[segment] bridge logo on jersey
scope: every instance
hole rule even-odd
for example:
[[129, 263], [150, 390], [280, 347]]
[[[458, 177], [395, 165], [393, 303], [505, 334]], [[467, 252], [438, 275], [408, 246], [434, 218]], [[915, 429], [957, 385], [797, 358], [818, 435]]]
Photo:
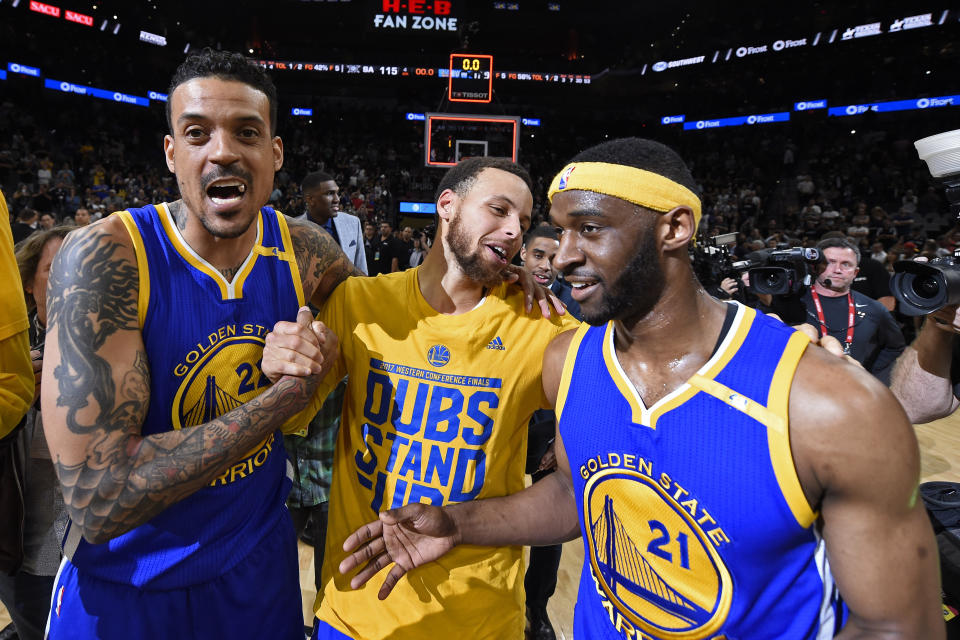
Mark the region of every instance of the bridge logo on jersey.
[[593, 475], [585, 485], [583, 505], [591, 567], [598, 592], [614, 626], [627, 638], [655, 637], [688, 640], [705, 640], [713, 637], [727, 619], [732, 597], [732, 579], [712, 541], [696, 519], [667, 488], [671, 488], [669, 476], [666, 487], [649, 475], [625, 468], [608, 468]]
[[174, 375], [181, 381], [174, 399], [171, 418], [173, 429], [179, 429], [206, 423], [234, 409], [261, 394], [271, 384], [260, 368], [266, 330], [258, 325], [230, 325], [208, 335], [185, 354], [174, 370]]
[[430, 364], [436, 367], [442, 367], [449, 363], [450, 357], [450, 352], [448, 348], [441, 344], [437, 344], [430, 347], [427, 355], [427, 359]]

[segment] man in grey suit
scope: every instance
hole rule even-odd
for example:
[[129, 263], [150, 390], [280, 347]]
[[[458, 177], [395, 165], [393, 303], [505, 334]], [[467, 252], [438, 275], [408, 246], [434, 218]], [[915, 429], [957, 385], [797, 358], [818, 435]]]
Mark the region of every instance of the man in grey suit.
[[364, 273], [369, 273], [366, 260], [362, 235], [362, 224], [358, 217], [340, 211], [339, 188], [334, 178], [327, 173], [316, 171], [305, 176], [301, 184], [301, 188], [306, 206], [306, 212], [300, 215], [297, 219], [308, 219], [324, 229], [336, 240], [352, 263]]
[[[323, 406], [310, 422], [306, 437], [284, 436], [284, 444], [295, 470], [293, 487], [287, 502], [295, 528], [300, 538], [314, 547], [315, 585], [320, 592], [329, 490], [331, 485], [333, 455], [345, 388], [345, 378], [328, 397]], [[308, 219], [324, 229], [337, 241], [350, 261], [363, 273], [368, 273], [360, 218], [340, 211], [339, 188], [334, 178], [327, 173], [316, 171], [305, 176], [301, 184], [306, 210], [298, 219]]]

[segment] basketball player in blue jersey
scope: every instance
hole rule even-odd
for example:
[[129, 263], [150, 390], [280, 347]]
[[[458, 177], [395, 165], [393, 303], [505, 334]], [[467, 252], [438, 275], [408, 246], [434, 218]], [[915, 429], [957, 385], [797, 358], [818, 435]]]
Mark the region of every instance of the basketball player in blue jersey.
[[340, 566], [345, 573], [361, 567], [352, 582], [357, 588], [386, 568], [379, 597], [386, 598], [403, 573], [462, 544], [550, 544], [583, 536], [585, 557], [575, 614], [574, 637], [595, 639], [686, 639], [944, 638], [938, 586], [937, 550], [927, 518], [917, 499], [918, 449], [912, 428], [894, 397], [869, 374], [810, 344], [808, 337], [746, 307], [723, 303], [707, 295], [693, 276], [687, 250], [701, 211], [695, 183], [680, 157], [661, 144], [637, 138], [604, 143], [580, 154], [553, 180], [551, 218], [562, 234], [556, 259], [589, 325], [557, 337], [544, 354], [545, 394], [556, 401], [558, 472], [518, 494], [439, 508], [416, 504], [388, 511], [350, 536], [343, 547], [354, 551]]
[[[48, 629], [50, 638], [303, 638], [296, 538], [284, 504], [290, 485], [280, 432], [306, 426], [297, 416], [326, 370], [316, 365], [305, 378], [284, 378], [271, 386], [258, 367], [266, 333], [279, 320], [311, 321], [305, 302], [321, 306], [331, 290], [356, 271], [330, 236], [311, 223], [290, 221], [265, 204], [283, 157], [283, 143], [276, 135], [277, 92], [267, 75], [240, 55], [207, 50], [186, 60], [173, 77], [168, 105], [170, 133], [164, 140], [165, 161], [178, 180], [181, 200], [114, 214], [68, 236], [50, 272], [49, 313], [42, 400], [48, 442], [71, 520], [64, 542], [65, 559], [55, 584]], [[329, 336], [312, 343], [314, 358], [326, 364], [336, 357], [336, 338]]]

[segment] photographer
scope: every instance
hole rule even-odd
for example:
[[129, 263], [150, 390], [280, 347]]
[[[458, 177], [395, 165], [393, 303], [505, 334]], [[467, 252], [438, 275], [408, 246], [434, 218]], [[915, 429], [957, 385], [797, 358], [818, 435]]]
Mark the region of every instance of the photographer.
[[823, 255], [825, 264], [820, 267], [816, 280], [802, 298], [806, 311], [806, 322], [817, 329], [820, 336], [831, 335], [840, 341], [845, 353], [851, 356], [872, 374], [886, 384], [890, 384], [890, 376], [894, 361], [904, 350], [905, 342], [902, 334], [891, 314], [881, 303], [850, 288], [859, 271], [860, 253], [858, 247], [844, 238], [828, 238], [818, 243], [817, 247]]

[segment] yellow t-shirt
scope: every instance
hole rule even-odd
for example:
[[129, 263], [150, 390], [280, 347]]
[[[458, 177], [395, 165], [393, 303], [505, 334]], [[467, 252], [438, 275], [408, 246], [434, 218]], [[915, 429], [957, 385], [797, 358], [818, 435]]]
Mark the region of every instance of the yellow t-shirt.
[[547, 345], [557, 334], [578, 326], [570, 316], [545, 319], [537, 312], [526, 314], [521, 288], [511, 285], [496, 286], [477, 308], [460, 315], [444, 315], [431, 308], [420, 293], [416, 269], [372, 278], [350, 278], [336, 289], [318, 317], [340, 338], [340, 360], [318, 393], [321, 397], [346, 374], [350, 374], [336, 448], [323, 573], [323, 597], [316, 616], [356, 640], [456, 637], [468, 629], [470, 638], [522, 638], [524, 623], [522, 547], [458, 547], [439, 560], [406, 574], [384, 603], [376, 598], [385, 572], [357, 591], [336, 568], [346, 555], [341, 548], [347, 536], [382, 511], [418, 501], [438, 505], [506, 495], [523, 489], [528, 419], [537, 408], [549, 408], [541, 387], [542, 356]]
[[34, 378], [29, 353], [28, 320], [24, 294], [14, 253], [12, 232], [9, 222], [9, 214], [4, 196], [0, 192], [0, 301], [0, 388], [0, 438], [8, 435], [19, 422], [28, 409], [34, 393]]

